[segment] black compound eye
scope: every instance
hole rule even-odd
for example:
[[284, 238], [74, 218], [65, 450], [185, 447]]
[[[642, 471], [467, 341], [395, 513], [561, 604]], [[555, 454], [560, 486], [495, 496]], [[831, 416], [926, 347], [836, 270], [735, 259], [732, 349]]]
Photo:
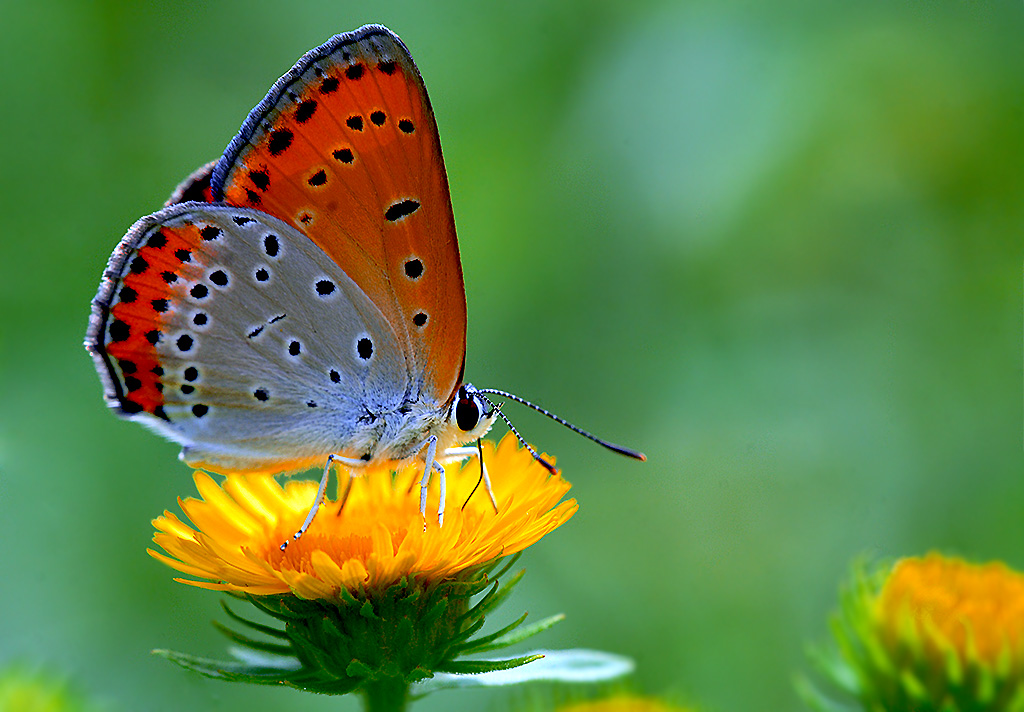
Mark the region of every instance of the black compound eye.
[[474, 399], [467, 397], [460, 397], [456, 404], [455, 413], [456, 422], [458, 426], [462, 431], [467, 432], [471, 431], [479, 424], [480, 418], [480, 411], [478, 406]]

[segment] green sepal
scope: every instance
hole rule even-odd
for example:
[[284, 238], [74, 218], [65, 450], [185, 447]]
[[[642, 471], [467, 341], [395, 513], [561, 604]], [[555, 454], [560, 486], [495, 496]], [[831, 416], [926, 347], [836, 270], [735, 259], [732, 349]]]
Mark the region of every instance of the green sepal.
[[[631, 659], [606, 652], [582, 649], [531, 651], [526, 657], [538, 656], [530, 663], [495, 671], [456, 674], [438, 671], [433, 677], [413, 686], [411, 692], [416, 699], [437, 690], [476, 687], [503, 687], [533, 682], [550, 682], [591, 685], [621, 679], [634, 671], [635, 665]], [[493, 663], [509, 662], [507, 660], [487, 661]]]
[[[556, 614], [536, 623], [517, 630], [515, 628], [495, 638], [489, 643], [485, 643], [483, 639], [478, 640], [479, 644], [472, 647], [472, 652], [488, 652], [510, 646], [526, 640], [552, 627], [565, 619], [565, 614]], [[467, 648], [466, 653], [471, 651]], [[519, 624], [515, 624], [517, 629]]]
[[510, 595], [515, 585], [518, 584], [525, 574], [525, 569], [515, 574], [505, 584], [498, 587], [497, 585], [482, 598], [473, 608], [469, 613], [474, 616], [484, 616], [492, 611]]
[[286, 656], [292, 655], [293, 649], [291, 645], [285, 645], [257, 640], [232, 630], [226, 626], [214, 620], [213, 623], [214, 627], [226, 637], [236, 643], [243, 646], [268, 653]]
[[185, 668], [199, 673], [207, 677], [231, 681], [273, 685], [287, 684], [287, 677], [299, 670], [298, 662], [292, 659], [285, 659], [280, 666], [257, 666], [238, 661], [220, 661], [167, 650], [158, 649], [151, 652]]
[[459, 660], [453, 661], [437, 669], [437, 672], [443, 672], [455, 674], [475, 674], [512, 669], [543, 658], [542, 654], [534, 654], [516, 658], [497, 660]]
[[[279, 622], [280, 627], [254, 622], [224, 606], [230, 619], [241, 626], [244, 632], [214, 623], [225, 636], [240, 647], [236, 661], [218, 661], [170, 651], [158, 651], [164, 658], [209, 677], [230, 681], [285, 685], [326, 694], [341, 694], [396, 683], [407, 685], [430, 678], [435, 673], [470, 675], [506, 671], [539, 659], [539, 654], [500, 660], [457, 660], [461, 655], [495, 650], [520, 642], [563, 619], [558, 615], [522, 629], [525, 615], [497, 632], [474, 638], [485, 625], [485, 616], [507, 598], [525, 572], [517, 572], [502, 584], [496, 576], [506, 573], [518, 557], [511, 557], [494, 577], [488, 575], [498, 567], [496, 561], [460, 573], [456, 578], [440, 582], [424, 582], [409, 576], [379, 591], [341, 589], [334, 600], [309, 600], [290, 595], [233, 594]], [[249, 630], [271, 639], [265, 641], [248, 634]]]
[[222, 608], [228, 616], [237, 622], [266, 635], [285, 639], [289, 637], [281, 630], [277, 628], [252, 621], [237, 614], [223, 601], [221, 601]]
[[524, 623], [529, 614], [525, 612], [522, 616], [503, 628], [491, 634], [477, 638], [459, 647], [462, 654], [470, 654], [476, 652], [482, 652], [494, 641], [514, 630]]

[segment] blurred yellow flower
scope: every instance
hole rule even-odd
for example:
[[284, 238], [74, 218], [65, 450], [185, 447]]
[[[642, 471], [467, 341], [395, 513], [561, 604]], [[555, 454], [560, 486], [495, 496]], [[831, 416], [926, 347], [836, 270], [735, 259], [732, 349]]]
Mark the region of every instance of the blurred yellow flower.
[[87, 712], [100, 710], [72, 689], [66, 681], [47, 673], [14, 663], [0, 670], [0, 711], [7, 712]]
[[1022, 644], [1024, 640], [1024, 575], [1009, 569], [1002, 561], [978, 565], [932, 553], [923, 558], [909, 558], [898, 561], [887, 579], [876, 602], [875, 612], [877, 623], [889, 646], [910, 645], [922, 640], [926, 652], [940, 665], [951, 652], [965, 662], [996, 666], [1004, 656], [1020, 670], [1024, 663]]
[[[571, 485], [559, 476], [552, 476], [511, 438], [507, 435], [497, 447], [485, 440], [484, 459], [493, 483], [498, 505], [497, 514], [482, 487], [470, 496], [479, 481], [479, 466], [475, 459], [448, 467], [445, 526], [420, 515], [418, 482], [423, 464], [410, 465], [395, 473], [379, 470], [365, 473], [353, 480], [351, 491], [339, 515], [337, 501], [328, 499], [305, 534], [282, 551], [279, 546], [299, 528], [316, 495], [317, 483], [305, 480], [289, 481], [283, 488], [272, 476], [228, 475], [220, 486], [206, 473], [196, 472], [194, 478], [202, 499], [178, 500], [192, 527], [168, 511], [154, 521], [154, 541], [167, 555], [149, 549], [150, 555], [194, 579], [175, 579], [202, 588], [260, 595], [291, 593], [303, 599], [337, 600], [343, 593], [380, 590], [407, 577], [423, 583], [448, 579], [459, 572], [524, 549], [569, 519], [578, 510], [575, 500], [560, 501]], [[435, 476], [428, 499], [428, 511], [438, 508], [438, 488]]]
[[[842, 598], [842, 608], [834, 629], [842, 660], [819, 657], [819, 667], [837, 688], [857, 699], [864, 710], [875, 712], [911, 712], [948, 711], [1024, 712], [1024, 576], [1000, 562], [976, 564], [934, 553], [921, 557], [906, 558], [869, 573], [859, 567]], [[832, 709], [818, 691], [806, 683], [800, 690], [815, 709]]]
[[621, 693], [606, 698], [583, 702], [572, 703], [558, 708], [557, 712], [688, 712], [687, 708], [679, 707], [657, 698]]

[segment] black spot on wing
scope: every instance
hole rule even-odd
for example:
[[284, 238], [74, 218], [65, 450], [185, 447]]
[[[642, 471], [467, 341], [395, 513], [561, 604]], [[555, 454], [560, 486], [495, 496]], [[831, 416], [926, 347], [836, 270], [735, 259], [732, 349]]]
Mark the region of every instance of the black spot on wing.
[[110, 340], [114, 342], [124, 341], [128, 339], [130, 335], [130, 329], [127, 323], [119, 319], [111, 322], [109, 329]]
[[335, 77], [327, 77], [322, 82], [319, 89], [321, 94], [330, 94], [337, 90], [340, 81]]
[[260, 190], [265, 192], [269, 188], [270, 182], [269, 173], [265, 170], [257, 170], [249, 172], [249, 177], [253, 184]]
[[388, 221], [393, 222], [397, 221], [415, 212], [421, 206], [418, 201], [410, 199], [405, 199], [391, 205], [385, 212], [385, 217]]
[[364, 360], [368, 360], [372, 357], [373, 351], [373, 345], [370, 339], [363, 337], [357, 343], [357, 353], [360, 358]]
[[318, 107], [318, 103], [314, 100], [305, 100], [300, 103], [295, 113], [295, 118], [298, 123], [302, 124], [309, 120], [315, 113]]
[[294, 136], [292, 132], [288, 129], [277, 129], [271, 132], [268, 144], [268, 148], [271, 154], [275, 156], [279, 155], [285, 151], [292, 143]]
[[407, 277], [413, 279], [417, 279], [422, 275], [424, 270], [422, 262], [418, 259], [410, 259], [404, 263], [404, 271]]

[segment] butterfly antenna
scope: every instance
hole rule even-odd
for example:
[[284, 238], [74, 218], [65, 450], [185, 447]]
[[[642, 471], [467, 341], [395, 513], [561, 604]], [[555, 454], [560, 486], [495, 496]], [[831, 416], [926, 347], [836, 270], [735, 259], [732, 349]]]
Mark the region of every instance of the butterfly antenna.
[[[499, 415], [522, 445], [526, 448], [533, 458], [553, 475], [557, 475], [558, 471], [553, 465], [539, 455], [536, 451], [521, 435], [501, 410], [499, 406], [485, 396], [481, 396], [494, 410]], [[488, 391], [493, 393], [500, 394], [500, 391]], [[482, 391], [476, 391], [482, 394]]]
[[[646, 461], [646, 455], [640, 452], [602, 439], [543, 408], [525, 399], [510, 393], [495, 389], [478, 389], [478, 392], [491, 394], [512, 400], [530, 408], [542, 414], [568, 428], [574, 432], [616, 453], [641, 461]], [[500, 416], [508, 422], [507, 418], [499, 411]]]

